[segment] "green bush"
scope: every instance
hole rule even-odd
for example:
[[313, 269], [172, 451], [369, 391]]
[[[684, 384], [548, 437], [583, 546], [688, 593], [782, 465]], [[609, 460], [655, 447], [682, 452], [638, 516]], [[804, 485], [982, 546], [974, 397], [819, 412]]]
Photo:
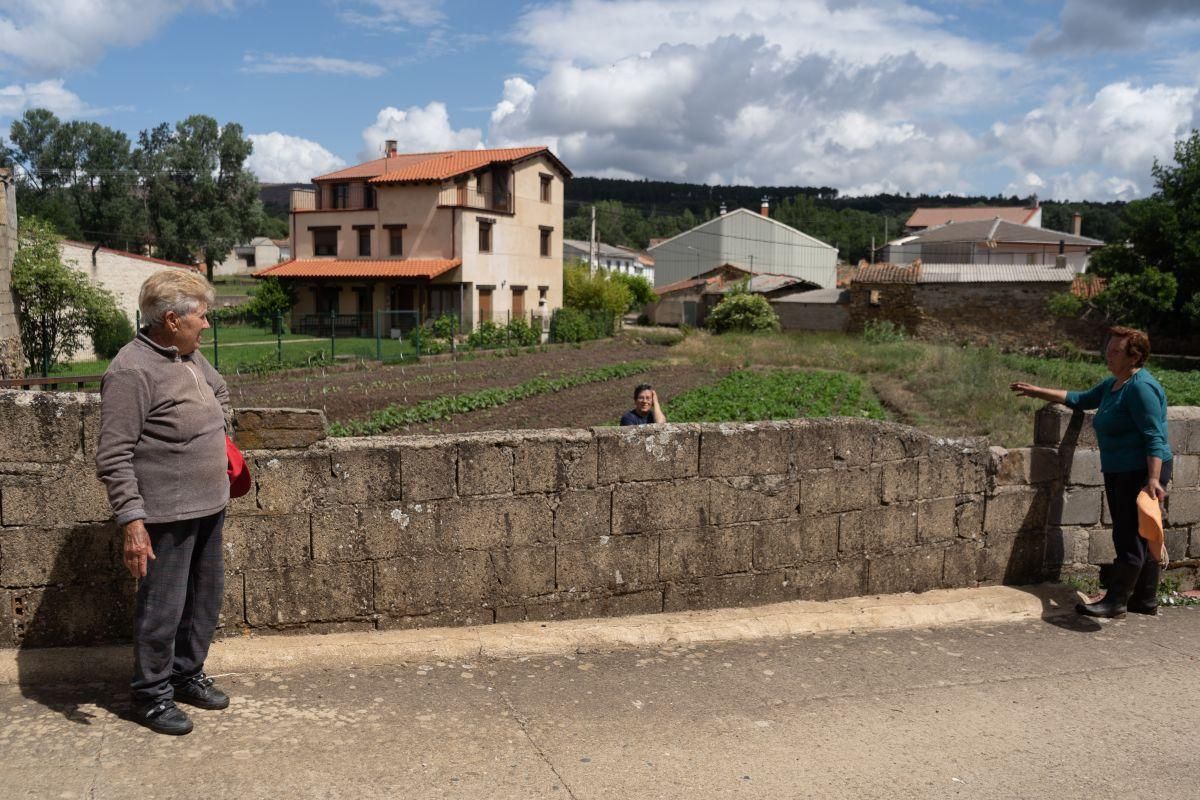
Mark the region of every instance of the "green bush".
[[519, 347], [526, 347], [538, 344], [540, 339], [540, 331], [536, 331], [531, 325], [522, 318], [514, 318], [507, 324], [507, 338], [510, 346]]
[[112, 359], [122, 347], [133, 339], [135, 334], [132, 324], [124, 312], [114, 306], [107, 313], [97, 314], [93, 321], [91, 335], [93, 343], [93, 349], [98, 357], [104, 359]]
[[598, 269], [593, 271], [584, 266], [565, 266], [563, 274], [564, 306], [586, 311], [605, 312], [614, 317], [625, 313], [632, 306], [633, 294], [628, 285], [605, 271]]
[[1052, 295], [1046, 301], [1047, 309], [1051, 315], [1061, 318], [1075, 319], [1081, 316], [1086, 308], [1086, 303], [1082, 298], [1069, 291]]
[[869, 320], [864, 324], [863, 333], [863, 339], [867, 342], [873, 344], [893, 343], [905, 341], [907, 337], [903, 328], [888, 320]]
[[565, 307], [556, 310], [552, 316], [550, 326], [550, 338], [551, 342], [574, 343], [611, 336], [613, 332], [613, 317], [606, 311], [586, 312], [572, 307]]
[[623, 273], [613, 273], [611, 279], [615, 282], [623, 284], [630, 291], [631, 299], [627, 311], [632, 311], [657, 300], [658, 298], [651, 284], [645, 277], [630, 275]]
[[434, 337], [441, 339], [448, 340], [453, 339], [459, 329], [459, 321], [457, 315], [453, 314], [443, 314], [435, 319], [431, 326], [431, 330]]
[[262, 278], [260, 283], [251, 290], [251, 298], [240, 310], [247, 314], [263, 327], [272, 327], [277, 317], [281, 315], [287, 317], [295, 303], [294, 289], [275, 278]]
[[490, 321], [482, 321], [478, 327], [468, 335], [466, 342], [467, 346], [473, 349], [489, 349], [506, 346], [506, 327]]
[[781, 326], [778, 317], [764, 296], [739, 292], [732, 292], [721, 301], [708, 316], [706, 326], [715, 333], [722, 333], [730, 331], [759, 332], [779, 331]]

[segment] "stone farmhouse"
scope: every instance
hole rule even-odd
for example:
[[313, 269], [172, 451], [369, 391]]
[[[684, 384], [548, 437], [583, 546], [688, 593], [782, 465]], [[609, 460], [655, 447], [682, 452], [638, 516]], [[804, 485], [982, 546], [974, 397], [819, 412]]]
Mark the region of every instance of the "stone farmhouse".
[[[258, 270], [254, 277], [277, 277], [298, 289], [291, 322], [294, 331], [327, 334], [332, 320], [339, 334], [373, 335], [377, 323], [392, 328], [421, 323], [445, 314], [455, 314], [467, 330], [482, 321], [505, 322], [509, 317], [529, 319], [533, 311], [547, 312], [562, 305], [562, 263], [563, 189], [572, 172], [546, 147], [531, 147], [399, 154], [394, 141], [388, 141], [384, 157], [314, 178], [315, 190], [293, 190], [290, 220], [292, 260]], [[408, 312], [403, 319], [375, 322], [379, 311]]]
[[1104, 245], [1103, 241], [1079, 235], [1081, 217], [1076, 215], [1074, 233], [1068, 233], [1015, 223], [999, 218], [942, 224], [889, 242], [883, 251], [883, 261], [896, 264], [911, 263], [918, 260], [925, 264], [937, 264], [1055, 266], [1063, 262], [1075, 272], [1085, 272], [1090, 252]]
[[268, 267], [291, 259], [290, 241], [286, 239], [275, 240], [262, 236], [253, 238], [245, 244], [237, 245], [233, 247], [223, 262], [215, 266], [214, 274], [221, 276], [249, 275], [257, 269]]

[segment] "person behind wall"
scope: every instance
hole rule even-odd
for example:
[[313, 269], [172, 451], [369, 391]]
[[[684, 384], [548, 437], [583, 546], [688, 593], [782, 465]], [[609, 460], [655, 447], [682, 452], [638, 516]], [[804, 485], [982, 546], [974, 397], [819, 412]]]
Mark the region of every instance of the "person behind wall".
[[1116, 557], [1104, 597], [1096, 603], [1080, 603], [1075, 610], [1082, 615], [1106, 618], [1122, 617], [1128, 611], [1151, 615], [1157, 614], [1157, 591], [1160, 569], [1157, 553], [1149, 553], [1146, 541], [1139, 535], [1137, 497], [1143, 491], [1159, 502], [1164, 498], [1174, 462], [1167, 441], [1167, 398], [1163, 388], [1144, 366], [1150, 352], [1150, 340], [1144, 332], [1131, 328], [1111, 327], [1105, 350], [1105, 360], [1112, 375], [1085, 392], [1049, 389], [1018, 382], [1010, 388], [1019, 395], [1060, 403], [1078, 411], [1097, 409], [1093, 423], [1099, 447]]
[[132, 684], [132, 719], [158, 733], [180, 735], [192, 731], [192, 722], [174, 701], [208, 709], [225, 709], [230, 700], [202, 671], [223, 601], [222, 528], [230, 490], [225, 436], [232, 415], [226, 383], [198, 350], [215, 290], [197, 273], [172, 269], [151, 274], [140, 289], [139, 304], [145, 327], [114, 357], [101, 382], [101, 425], [95, 463], [123, 537], [123, 563], [138, 583], [134, 624], [134, 673]]
[[624, 413], [620, 420], [620, 426], [634, 425], [657, 424], [665, 423], [667, 420], [660, 407], [656, 392], [650, 384], [640, 384], [634, 388], [634, 408]]

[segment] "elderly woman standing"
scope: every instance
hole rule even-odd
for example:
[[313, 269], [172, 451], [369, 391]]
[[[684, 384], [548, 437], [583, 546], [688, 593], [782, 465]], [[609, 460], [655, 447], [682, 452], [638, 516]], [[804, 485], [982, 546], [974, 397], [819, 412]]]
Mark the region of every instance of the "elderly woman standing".
[[101, 383], [101, 428], [95, 463], [123, 535], [123, 563], [139, 582], [135, 615], [134, 670], [132, 694], [134, 720], [157, 732], [176, 735], [190, 733], [193, 723], [174, 701], [209, 709], [225, 709], [230, 701], [202, 671], [223, 601], [222, 526], [229, 495], [225, 433], [231, 413], [226, 383], [198, 351], [215, 291], [201, 275], [181, 270], [164, 270], [151, 275], [141, 287], [139, 301], [144, 327], [113, 359]]
[[1160, 568], [1157, 554], [1150, 554], [1146, 543], [1139, 533], [1137, 498], [1142, 490], [1159, 502], [1165, 497], [1173, 460], [1167, 441], [1167, 398], [1161, 385], [1143, 366], [1151, 351], [1147, 334], [1133, 328], [1111, 327], [1104, 357], [1112, 375], [1085, 392], [1047, 389], [1020, 382], [1010, 386], [1016, 394], [1064, 404], [1076, 410], [1097, 409], [1093, 424], [1099, 446], [1105, 491], [1112, 520], [1112, 533], [1116, 556], [1105, 595], [1099, 602], [1077, 605], [1078, 614], [1107, 618], [1124, 616], [1127, 611], [1152, 615], [1157, 614], [1157, 590]]

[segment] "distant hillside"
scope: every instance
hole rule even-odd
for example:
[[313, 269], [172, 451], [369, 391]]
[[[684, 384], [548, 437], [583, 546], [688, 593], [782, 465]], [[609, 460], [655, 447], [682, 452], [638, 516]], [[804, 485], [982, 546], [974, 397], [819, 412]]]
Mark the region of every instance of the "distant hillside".
[[269, 216], [286, 219], [290, 212], [290, 194], [293, 189], [315, 189], [314, 183], [269, 183], [260, 185], [260, 197], [263, 203], [264, 209]]

